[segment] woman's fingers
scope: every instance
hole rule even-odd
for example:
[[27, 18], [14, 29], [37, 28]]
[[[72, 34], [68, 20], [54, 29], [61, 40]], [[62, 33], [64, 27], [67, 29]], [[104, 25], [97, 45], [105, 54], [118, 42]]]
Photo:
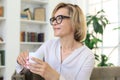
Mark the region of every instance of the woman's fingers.
[[53, 80], [56, 80], [59, 76], [59, 74], [53, 69], [52, 69], [48, 63], [44, 62], [41, 60], [36, 58], [32, 58], [33, 61], [34, 59], [35, 63], [30, 63], [28, 64], [30, 71], [36, 74], [40, 75], [46, 79], [47, 80], [52, 80], [54, 75], [55, 77], [55, 79]]
[[20, 65], [25, 66], [26, 64], [27, 59], [28, 55], [28, 52], [26, 51], [21, 53], [20, 53], [17, 59], [17, 61]]
[[31, 59], [37, 63], [40, 64], [44, 63], [43, 62], [43, 61], [37, 58], [33, 57]]
[[38, 64], [35, 63], [30, 63], [29, 66], [30, 71], [36, 74], [38, 74], [42, 76], [43, 76], [44, 70], [43, 65], [41, 64], [36, 63]]
[[45, 71], [45, 62], [44, 62], [41, 60], [37, 58], [32, 57], [32, 60], [36, 62], [34, 63], [29, 63], [28, 65], [31, 72], [38, 74], [42, 76], [44, 75]]

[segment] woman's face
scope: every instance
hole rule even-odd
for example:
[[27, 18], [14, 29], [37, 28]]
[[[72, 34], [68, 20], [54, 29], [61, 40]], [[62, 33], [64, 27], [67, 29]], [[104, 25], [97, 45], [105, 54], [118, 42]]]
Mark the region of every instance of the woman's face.
[[[54, 17], [56, 18], [57, 17], [57, 19], [55, 19], [54, 23], [53, 21], [54, 24], [53, 25], [54, 35], [57, 37], [61, 37], [61, 38], [66, 36], [73, 35], [74, 35], [74, 33], [71, 23], [70, 16], [68, 14], [68, 10], [65, 8], [61, 8], [55, 13]], [[56, 16], [61, 16], [59, 17]], [[64, 15], [64, 19], [63, 17]], [[66, 18], [66, 16], [67, 16], [67, 17]], [[56, 21], [57, 20], [57, 23]]]

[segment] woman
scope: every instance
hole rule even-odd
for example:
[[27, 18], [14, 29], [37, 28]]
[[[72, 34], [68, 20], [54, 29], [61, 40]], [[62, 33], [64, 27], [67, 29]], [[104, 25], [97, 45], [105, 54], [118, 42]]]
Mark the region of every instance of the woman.
[[48, 41], [41, 46], [35, 53], [40, 54], [44, 54], [44, 61], [34, 57], [31, 59], [37, 63], [33, 63], [27, 62], [28, 52], [24, 52], [19, 55], [17, 59], [18, 64], [19, 64], [17, 68], [17, 72], [20, 72], [26, 65], [28, 66], [30, 71], [41, 76], [46, 80], [89, 80], [90, 78], [91, 73], [94, 66], [94, 55], [91, 51], [91, 50], [86, 47], [83, 43], [84, 38], [85, 40], [86, 34], [86, 23], [84, 15], [81, 9], [76, 5], [75, 5], [68, 3], [59, 3], [55, 8], [53, 11], [52, 16], [52, 18], [50, 18], [50, 22], [53, 27], [54, 33], [55, 36], [60, 38]]

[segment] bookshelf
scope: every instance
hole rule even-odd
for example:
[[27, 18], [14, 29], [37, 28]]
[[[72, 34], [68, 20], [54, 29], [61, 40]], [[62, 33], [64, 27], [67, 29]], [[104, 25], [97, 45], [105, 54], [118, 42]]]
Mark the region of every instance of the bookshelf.
[[20, 1], [24, 2], [28, 4], [29, 3], [30, 4], [34, 4], [43, 5], [48, 4], [48, 1], [46, 0], [42, 1], [44, 0], [39, 1], [41, 0], [22, 0]]
[[42, 45], [44, 43], [42, 42], [22, 42], [19, 44], [24, 45]]
[[0, 21], [5, 21], [5, 17], [0, 17]]
[[0, 45], [5, 45], [5, 42], [0, 42]]
[[[41, 33], [39, 32], [45, 33], [45, 38], [44, 36], [45, 41], [49, 39], [50, 35], [49, 31], [50, 29], [48, 22], [49, 17], [49, 9], [51, 8], [48, 8], [49, 2], [48, 0], [16, 0], [0, 0], [0, 5], [4, 6], [4, 16], [1, 16], [0, 19], [0, 37], [2, 34], [2, 36], [4, 40], [3, 42], [0, 42], [0, 50], [5, 50], [5, 65], [0, 65], [0, 78], [2, 75], [3, 79], [4, 80], [11, 80], [11, 77], [15, 70], [16, 64], [16, 59], [20, 52], [29, 49], [30, 51], [34, 51], [39, 48], [38, 47], [44, 43], [45, 42], [20, 42], [20, 32], [23, 31], [30, 32], [34, 32]], [[47, 19], [45, 19], [45, 21], [32, 20], [28, 20], [22, 19], [20, 17], [21, 10], [28, 8], [28, 6], [33, 13], [33, 9], [37, 7], [42, 7], [46, 9], [46, 15]]]
[[21, 23], [28, 24], [32, 24], [43, 25], [48, 24], [48, 23], [44, 21], [40, 21], [30, 20], [21, 20]]
[[5, 19], [6, 14], [5, 16], [6, 9], [5, 4], [6, 0], [0, 0], [0, 78], [3, 78], [4, 80], [5, 75], [6, 65], [6, 61], [5, 57], [6, 59], [5, 53], [6, 55], [6, 50], [5, 46], [6, 48], [6, 42], [5, 44], [6, 38], [6, 30], [5, 32], [6, 25], [5, 27], [6, 23], [6, 17]]
[[0, 69], [5, 69], [6, 66], [0, 66]]
[[[25, 10], [29, 10], [29, 11], [31, 18], [22, 18], [22, 16], [20, 22], [21, 22], [20, 26], [21, 24], [20, 29], [20, 33], [23, 32], [24, 32], [25, 36], [24, 40], [22, 41], [20, 41], [20, 52], [21, 52], [27, 49], [27, 50], [32, 51], [37, 51], [35, 50], [39, 48], [38, 47], [44, 43], [45, 40], [46, 41], [48, 39], [46, 35], [48, 33], [46, 33], [48, 26], [48, 19], [46, 19], [47, 14], [46, 16], [47, 12], [48, 14], [48, 8], [47, 10], [48, 6], [48, 0], [43, 0], [45, 1], [41, 0], [21, 0], [21, 14], [23, 11], [25, 15]], [[41, 42], [39, 41], [35, 41], [37, 40], [33, 41], [28, 41], [28, 37], [29, 39], [28, 35], [30, 35], [25, 33], [29, 33], [31, 32], [35, 33], [34, 32], [38, 34], [40, 33], [44, 33], [44, 41]], [[44, 16], [45, 20], [35, 20], [35, 9], [37, 8], [43, 8], [45, 9], [44, 13], [45, 12], [43, 16]], [[29, 13], [28, 15], [26, 11], [27, 17], [28, 17]], [[38, 36], [37, 34], [37, 38], [38, 40]], [[30, 40], [32, 38], [31, 36]], [[40, 17], [39, 15], [38, 17]]]

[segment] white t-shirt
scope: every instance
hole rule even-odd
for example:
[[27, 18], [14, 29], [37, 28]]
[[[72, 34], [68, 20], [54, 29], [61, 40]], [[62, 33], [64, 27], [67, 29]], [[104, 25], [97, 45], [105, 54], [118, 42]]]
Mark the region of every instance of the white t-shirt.
[[[90, 80], [91, 73], [94, 66], [95, 59], [94, 55], [88, 47], [84, 45], [82, 47], [75, 49], [61, 64], [60, 44], [60, 40], [58, 39], [53, 39], [55, 40], [51, 40], [44, 43], [35, 53], [42, 54], [44, 54], [44, 58], [45, 62], [46, 62], [54, 69], [59, 73], [60, 73], [60, 79], [58, 80]], [[18, 64], [16, 66], [16, 70], [18, 73], [24, 68]]]

